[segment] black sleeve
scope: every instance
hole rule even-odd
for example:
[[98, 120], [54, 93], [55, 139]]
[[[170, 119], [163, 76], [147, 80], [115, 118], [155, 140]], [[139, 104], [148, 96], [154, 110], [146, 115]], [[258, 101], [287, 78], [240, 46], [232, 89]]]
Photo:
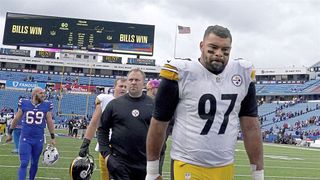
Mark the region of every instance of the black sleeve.
[[248, 89], [248, 92], [246, 96], [241, 103], [241, 108], [239, 113], [239, 117], [243, 116], [258, 117], [258, 111], [256, 99], [256, 93], [255, 86], [254, 82], [251, 82]]
[[174, 114], [176, 108], [179, 101], [179, 93], [178, 82], [176, 81], [170, 80], [163, 78], [162, 78], [155, 100], [155, 106], [153, 114], [153, 117], [161, 121], [170, 121], [172, 117]]
[[112, 107], [112, 103], [110, 102], [106, 107], [101, 116], [101, 117], [97, 132], [97, 138], [99, 145], [99, 151], [102, 152], [107, 152], [108, 155], [111, 151], [109, 145], [109, 135], [110, 131], [109, 130], [111, 127], [111, 123]]

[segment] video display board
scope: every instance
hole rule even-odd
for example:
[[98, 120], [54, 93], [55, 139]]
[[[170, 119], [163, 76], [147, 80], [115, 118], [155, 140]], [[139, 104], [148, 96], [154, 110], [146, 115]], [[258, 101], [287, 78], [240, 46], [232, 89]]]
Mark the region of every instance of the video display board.
[[91, 51], [126, 54], [143, 55], [152, 56], [154, 47], [154, 35], [155, 25], [149, 25], [126, 23], [106, 21], [102, 21], [81, 19], [37, 15], [13, 13], [8, 12], [6, 16], [6, 20], [3, 40], [3, 44], [7, 45], [24, 46], [47, 48], [70, 49], [86, 50]]
[[128, 58], [127, 64], [142, 65], [155, 66], [155, 59], [148, 59], [132, 58]]
[[36, 51], [35, 57], [42, 58], [56, 59], [55, 58], [55, 52], [45, 51]]
[[102, 62], [111, 63], [122, 64], [122, 57], [114, 56], [103, 56]]

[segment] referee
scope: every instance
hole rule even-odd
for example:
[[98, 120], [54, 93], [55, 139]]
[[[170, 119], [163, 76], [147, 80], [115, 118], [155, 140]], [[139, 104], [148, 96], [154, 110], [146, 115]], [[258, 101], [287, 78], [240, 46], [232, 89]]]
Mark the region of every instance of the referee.
[[[139, 69], [132, 69], [128, 74], [127, 78], [128, 88], [128, 93], [118, 98], [111, 101], [106, 107], [101, 117], [100, 125], [99, 125], [97, 133], [101, 156], [105, 157], [106, 165], [109, 171], [110, 179], [119, 180], [144, 180], [146, 175], [146, 138], [154, 104], [152, 99], [143, 93], [142, 91], [144, 87], [145, 73]], [[112, 129], [111, 138], [109, 142], [109, 129]]]

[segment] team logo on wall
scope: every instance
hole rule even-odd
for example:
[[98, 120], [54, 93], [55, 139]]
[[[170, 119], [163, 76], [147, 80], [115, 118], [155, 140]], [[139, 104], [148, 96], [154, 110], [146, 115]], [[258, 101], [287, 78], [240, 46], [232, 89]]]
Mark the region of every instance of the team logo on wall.
[[242, 84], [242, 77], [239, 75], [234, 75], [231, 80], [232, 80], [233, 84], [238, 87]]
[[132, 111], [132, 116], [134, 117], [138, 117], [139, 115], [139, 110], [135, 109]]

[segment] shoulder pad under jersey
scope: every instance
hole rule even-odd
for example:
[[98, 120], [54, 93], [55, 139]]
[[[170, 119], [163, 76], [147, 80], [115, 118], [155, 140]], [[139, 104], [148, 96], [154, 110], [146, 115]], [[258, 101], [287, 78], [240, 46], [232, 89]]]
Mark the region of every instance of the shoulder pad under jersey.
[[238, 61], [240, 66], [246, 68], [244, 69], [248, 69], [250, 74], [250, 77], [251, 81], [255, 81], [255, 74], [256, 72], [254, 68], [253, 70], [253, 66], [252, 62], [245, 60], [241, 58], [239, 58], [234, 60]]
[[186, 63], [191, 61], [183, 60], [173, 60], [169, 62], [171, 63], [164, 64], [164, 65], [160, 71], [160, 77], [162, 77], [169, 80], [173, 80], [178, 81], [179, 79], [179, 70], [182, 69], [186, 67]]
[[249, 61], [245, 60], [241, 58], [242, 59], [237, 59], [238, 63], [239, 61], [240, 66], [241, 66], [247, 69], [250, 68], [254, 67], [253, 66], [253, 64]]
[[113, 99], [114, 99], [113, 95], [109, 94], [100, 94], [96, 97], [95, 104], [97, 105], [102, 103], [102, 101], [109, 100], [109, 101]]

